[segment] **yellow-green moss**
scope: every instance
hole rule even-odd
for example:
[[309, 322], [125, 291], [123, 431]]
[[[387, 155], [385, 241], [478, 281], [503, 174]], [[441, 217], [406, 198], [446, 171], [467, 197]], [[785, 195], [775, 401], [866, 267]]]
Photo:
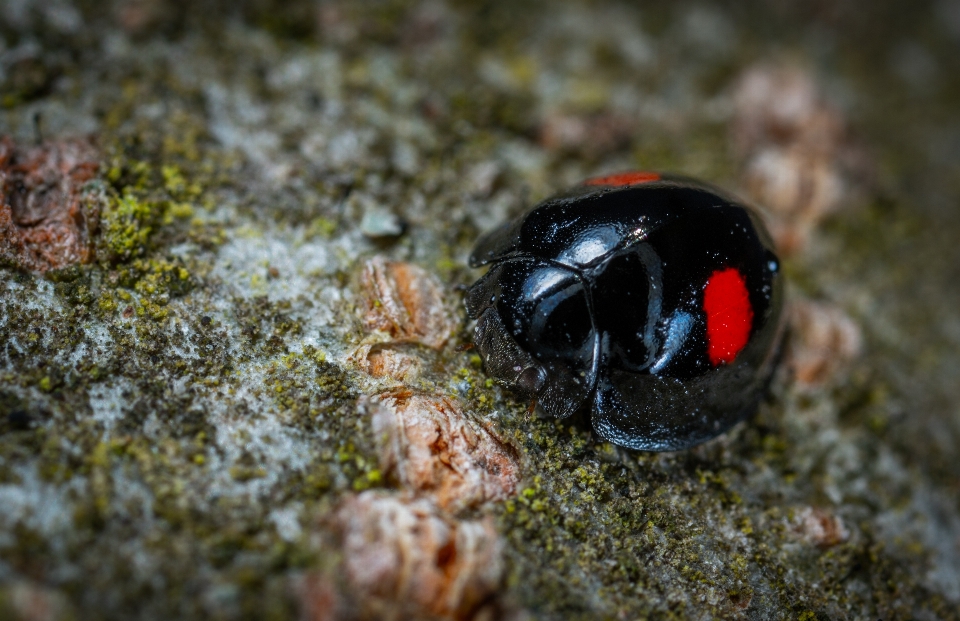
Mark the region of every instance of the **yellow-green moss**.
[[101, 222], [103, 245], [114, 258], [123, 260], [144, 254], [147, 248], [147, 242], [156, 225], [163, 216], [163, 206], [145, 201], [135, 196], [132, 190], [126, 190], [124, 194], [111, 200], [101, 215]]

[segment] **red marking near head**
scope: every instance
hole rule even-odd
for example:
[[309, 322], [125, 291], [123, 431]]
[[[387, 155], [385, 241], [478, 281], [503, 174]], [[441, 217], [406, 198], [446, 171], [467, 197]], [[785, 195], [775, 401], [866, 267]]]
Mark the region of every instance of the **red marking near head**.
[[656, 181], [660, 181], [661, 177], [658, 173], [641, 171], [637, 171], [590, 178], [584, 181], [582, 185], [625, 186], [634, 185]]
[[748, 342], [752, 326], [753, 312], [745, 280], [736, 268], [727, 268], [713, 272], [708, 280], [705, 288], [703, 306], [706, 316], [706, 331], [708, 346], [708, 355], [713, 366], [732, 363]]

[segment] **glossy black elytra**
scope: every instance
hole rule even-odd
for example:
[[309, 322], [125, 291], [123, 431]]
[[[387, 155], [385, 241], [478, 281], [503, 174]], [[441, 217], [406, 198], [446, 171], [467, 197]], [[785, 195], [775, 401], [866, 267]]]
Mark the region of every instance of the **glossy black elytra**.
[[490, 265], [490, 270], [468, 290], [465, 301], [469, 317], [476, 319], [475, 340], [486, 371], [527, 399], [536, 399], [548, 414], [563, 418], [583, 409], [589, 412], [594, 430], [606, 440], [629, 448], [660, 451], [686, 448], [717, 436], [754, 411], [773, 369], [780, 328], [782, 282], [772, 244], [758, 216], [734, 198], [707, 184], [681, 177], [639, 172], [591, 179], [568, 192], [548, 199], [480, 239], [470, 259], [471, 267]]

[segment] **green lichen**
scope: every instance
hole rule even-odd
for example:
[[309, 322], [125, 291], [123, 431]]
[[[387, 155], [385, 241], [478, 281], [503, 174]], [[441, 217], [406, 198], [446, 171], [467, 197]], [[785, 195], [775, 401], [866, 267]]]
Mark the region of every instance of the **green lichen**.
[[122, 262], [147, 254], [151, 237], [163, 226], [190, 219], [196, 214], [193, 202], [202, 196], [202, 190], [197, 183], [188, 184], [179, 168], [173, 165], [161, 166], [159, 176], [146, 161], [134, 161], [126, 165], [116, 160], [107, 171], [105, 176], [115, 189], [100, 213], [100, 236], [98, 244], [102, 258], [109, 261]]
[[101, 215], [103, 245], [116, 259], [123, 260], [146, 253], [148, 240], [157, 222], [163, 217], [162, 209], [159, 205], [148, 203], [137, 198], [132, 191], [127, 191], [122, 196], [114, 198]]

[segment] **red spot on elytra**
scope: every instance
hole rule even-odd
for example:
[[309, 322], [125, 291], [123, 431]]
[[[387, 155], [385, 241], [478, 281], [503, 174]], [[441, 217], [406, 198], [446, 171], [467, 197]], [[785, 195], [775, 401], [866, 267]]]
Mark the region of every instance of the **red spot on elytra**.
[[584, 185], [623, 186], [634, 185], [661, 180], [660, 174], [653, 172], [637, 171], [590, 178], [583, 182]]
[[745, 281], [740, 272], [733, 267], [713, 272], [708, 280], [705, 288], [703, 306], [706, 316], [706, 331], [709, 357], [713, 366], [732, 363], [748, 342], [753, 320], [753, 311]]

